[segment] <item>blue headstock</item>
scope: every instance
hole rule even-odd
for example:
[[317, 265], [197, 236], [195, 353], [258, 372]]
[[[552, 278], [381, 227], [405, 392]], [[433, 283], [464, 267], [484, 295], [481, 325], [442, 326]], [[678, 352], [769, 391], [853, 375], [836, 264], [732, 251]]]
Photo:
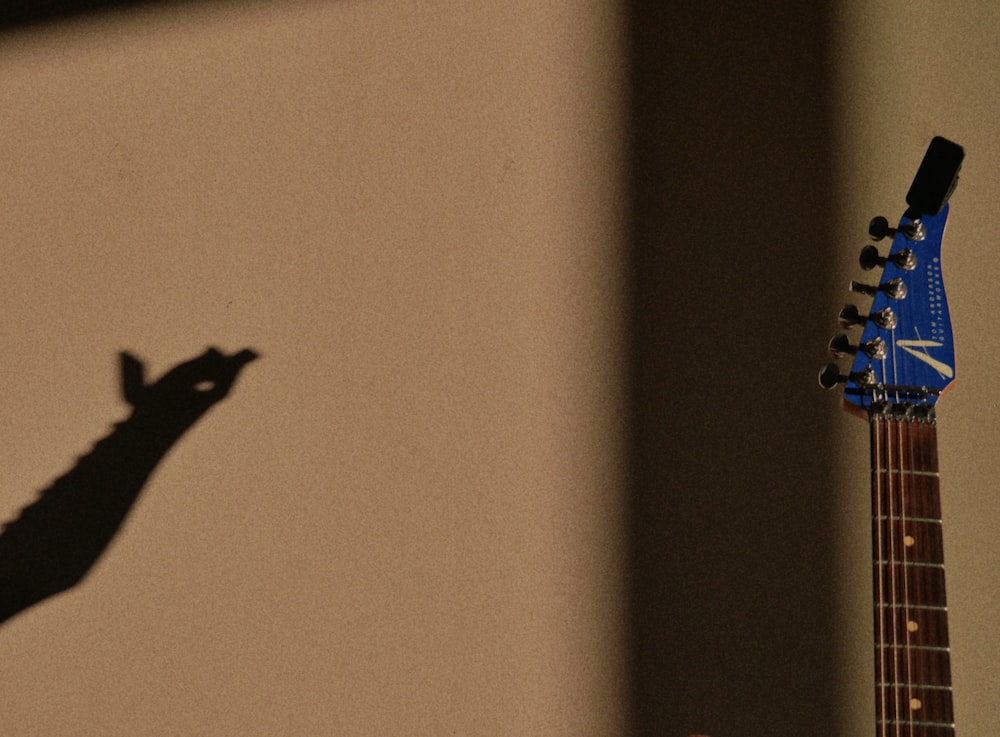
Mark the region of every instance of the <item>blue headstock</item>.
[[866, 270], [883, 269], [878, 285], [851, 282], [851, 290], [873, 298], [870, 308], [864, 312], [852, 304], [844, 308], [839, 318], [845, 330], [829, 343], [834, 358], [854, 357], [849, 373], [842, 376], [836, 364], [830, 364], [820, 372], [820, 384], [828, 388], [844, 383], [844, 398], [848, 408], [868, 412], [889, 406], [905, 406], [930, 413], [940, 396], [955, 379], [954, 344], [941, 267], [941, 245], [949, 210], [947, 200], [954, 188], [964, 153], [960, 146], [942, 138], [933, 139], [907, 196], [909, 207], [895, 229], [883, 218], [874, 218], [868, 232], [877, 242], [888, 235], [894, 236], [888, 254], [882, 256], [873, 244], [862, 249], [861, 264]]

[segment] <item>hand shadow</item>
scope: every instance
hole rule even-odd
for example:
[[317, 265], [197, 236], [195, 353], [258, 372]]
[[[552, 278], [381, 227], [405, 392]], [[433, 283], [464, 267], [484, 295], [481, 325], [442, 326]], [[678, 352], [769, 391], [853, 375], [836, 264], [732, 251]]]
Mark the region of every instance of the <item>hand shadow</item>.
[[68, 472], [57, 479], [0, 534], [0, 623], [45, 599], [72, 588], [82, 580], [109, 545], [155, 467], [175, 443], [209, 409], [228, 394], [242, 368], [258, 356], [247, 348], [228, 357], [212, 347], [201, 355], [174, 367], [154, 383], [146, 384], [144, 364], [128, 352], [120, 355], [123, 396], [134, 410]]

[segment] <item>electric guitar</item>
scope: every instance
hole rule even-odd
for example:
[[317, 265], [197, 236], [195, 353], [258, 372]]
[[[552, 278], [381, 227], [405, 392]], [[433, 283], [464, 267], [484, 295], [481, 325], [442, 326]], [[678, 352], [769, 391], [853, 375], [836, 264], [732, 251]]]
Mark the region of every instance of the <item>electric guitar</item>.
[[942, 238], [949, 211], [948, 200], [955, 187], [964, 152], [958, 145], [938, 136], [932, 140], [907, 195], [907, 209], [895, 229], [881, 216], [872, 220], [868, 230], [875, 242], [891, 236], [891, 247], [884, 257], [873, 244], [862, 249], [860, 261], [864, 270], [883, 269], [875, 286], [852, 281], [850, 290], [873, 299], [867, 311], [848, 304], [839, 315], [844, 332], [833, 337], [828, 347], [835, 358], [851, 358], [851, 367], [844, 375], [834, 362], [822, 369], [818, 379], [825, 389], [842, 385], [844, 409], [868, 419], [871, 441], [876, 737], [954, 737], [954, 728], [936, 436], [935, 406], [955, 378], [954, 345], [941, 268]]

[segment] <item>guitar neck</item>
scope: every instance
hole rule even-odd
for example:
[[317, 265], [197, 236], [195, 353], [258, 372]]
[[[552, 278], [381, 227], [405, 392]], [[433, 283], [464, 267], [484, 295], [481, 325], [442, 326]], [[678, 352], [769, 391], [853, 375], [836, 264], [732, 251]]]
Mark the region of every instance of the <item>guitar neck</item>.
[[933, 412], [904, 413], [902, 405], [890, 405], [870, 412], [872, 468], [874, 619], [877, 737], [954, 737], [954, 731], [936, 434]]

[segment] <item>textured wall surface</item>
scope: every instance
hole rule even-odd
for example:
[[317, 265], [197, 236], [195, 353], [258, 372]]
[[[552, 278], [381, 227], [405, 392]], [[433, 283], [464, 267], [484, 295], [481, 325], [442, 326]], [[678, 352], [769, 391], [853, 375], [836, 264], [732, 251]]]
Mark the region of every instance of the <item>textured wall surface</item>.
[[994, 357], [1000, 348], [1000, 270], [987, 229], [998, 189], [997, 11], [990, 3], [769, 3], [766, 8], [701, 2], [219, 2], [152, 4], [1, 33], [0, 48], [0, 194], [3, 418], [0, 517], [10, 519], [123, 416], [115, 353], [126, 348], [145, 358], [153, 376], [210, 345], [260, 351], [231, 394], [179, 442], [156, 472], [111, 548], [83, 584], [0, 627], [0, 718], [6, 735], [623, 735], [799, 737], [870, 734], [873, 722], [867, 429], [814, 383], [872, 214], [896, 219], [920, 156], [935, 133], [962, 143], [968, 153], [943, 250], [957, 344], [958, 384], [939, 406], [939, 434], [958, 734], [990, 733], [998, 681], [1000, 559], [991, 539], [1000, 521]]
[[624, 728], [622, 425], [623, 407], [623, 15], [609, 3], [503, 3], [476, 7], [462, 2], [345, 2], [183, 4], [93, 17], [6, 34], [0, 40], [0, 157], [4, 262], [0, 278], [6, 392], [0, 506], [8, 519], [126, 412], [118, 395], [116, 351], [126, 347], [146, 359], [153, 375], [215, 343], [228, 351], [250, 345], [263, 355], [226, 400], [187, 435], [161, 465], [110, 551], [81, 586], [10, 621], [0, 636], [0, 720], [9, 735], [405, 735], [617, 734]]

